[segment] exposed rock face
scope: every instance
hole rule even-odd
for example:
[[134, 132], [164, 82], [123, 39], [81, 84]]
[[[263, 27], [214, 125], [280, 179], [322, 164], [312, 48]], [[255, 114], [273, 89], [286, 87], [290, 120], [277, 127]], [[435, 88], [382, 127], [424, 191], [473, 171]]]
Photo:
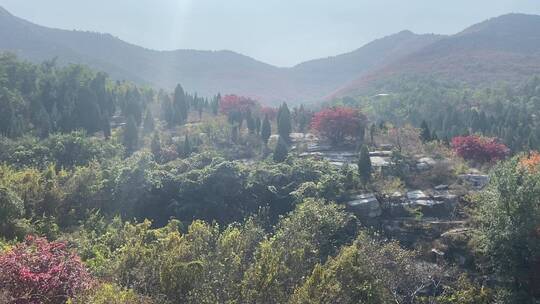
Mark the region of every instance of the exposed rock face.
[[367, 218], [374, 218], [378, 217], [382, 215], [382, 209], [379, 201], [374, 194], [360, 194], [355, 197], [354, 200], [348, 202], [347, 205], [352, 211], [360, 217]]
[[488, 175], [476, 174], [461, 174], [463, 175], [458, 175], [459, 178], [465, 181], [470, 184], [470, 185], [476, 189], [480, 190], [484, 188], [489, 182], [489, 177]]

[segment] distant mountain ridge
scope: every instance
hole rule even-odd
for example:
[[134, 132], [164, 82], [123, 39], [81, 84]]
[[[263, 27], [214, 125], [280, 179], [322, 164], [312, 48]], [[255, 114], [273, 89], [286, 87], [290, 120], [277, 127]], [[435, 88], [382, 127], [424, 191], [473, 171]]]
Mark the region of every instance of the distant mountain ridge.
[[463, 82], [473, 86], [503, 81], [513, 83], [520, 82], [535, 74], [540, 74], [540, 15], [508, 14], [474, 25], [455, 35], [446, 37], [377, 70], [361, 76], [335, 92], [329, 97], [350, 96], [359, 94], [377, 82], [382, 82], [389, 77], [408, 75], [430, 75], [437, 78]]
[[335, 97], [359, 94], [374, 83], [396, 75], [427, 74], [466, 81], [473, 84], [494, 81], [515, 81], [527, 74], [540, 72], [540, 16], [515, 14], [506, 15], [474, 25], [456, 35], [448, 36], [429, 34], [420, 35], [405, 31], [376, 40], [354, 51], [336, 56], [308, 61], [289, 68], [279, 68], [231, 51], [203, 51], [193, 50], [155, 51], [125, 42], [109, 34], [55, 29], [40, 26], [14, 16], [0, 6], [0, 50], [14, 52], [22, 58], [35, 62], [57, 58], [60, 64], [76, 63], [85, 64], [95, 69], [104, 71], [116, 79], [124, 79], [161, 88], [172, 89], [178, 82], [188, 91], [208, 96], [218, 93], [234, 93], [249, 96], [271, 105], [282, 101], [295, 102], [307, 102], [320, 100], [325, 96]]

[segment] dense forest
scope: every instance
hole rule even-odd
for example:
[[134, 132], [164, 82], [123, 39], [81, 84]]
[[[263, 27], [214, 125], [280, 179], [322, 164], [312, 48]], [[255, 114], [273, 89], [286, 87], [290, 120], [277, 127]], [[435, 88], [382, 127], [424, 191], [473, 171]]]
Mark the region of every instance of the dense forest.
[[336, 104], [362, 108], [369, 113], [374, 120], [381, 122], [387, 121], [399, 125], [409, 123], [419, 127], [425, 121], [435, 137], [448, 141], [456, 136], [480, 133], [486, 136], [497, 137], [515, 151], [523, 151], [540, 148], [540, 124], [538, 120], [538, 116], [540, 109], [540, 76], [533, 76], [516, 87], [503, 83], [483, 88], [471, 88], [462, 83], [437, 80], [433, 78], [416, 76], [391, 78], [380, 84], [368, 94], [355, 98], [347, 97], [332, 101], [329, 105]]
[[[540, 99], [540, 81], [538, 77], [517, 88], [471, 90], [424, 80], [399, 80], [389, 95], [341, 99], [317, 109], [302, 105], [291, 107], [285, 102], [277, 108], [265, 107], [255, 100], [237, 95], [202, 97], [184, 91], [180, 84], [172, 93], [110, 80], [107, 75], [79, 65], [57, 66], [54, 61], [34, 65], [7, 54], [0, 56], [0, 233], [0, 302], [5, 303], [390, 303], [536, 303], [540, 298], [540, 203], [540, 160], [537, 116]], [[444, 199], [452, 199], [452, 208], [434, 216], [434, 202], [425, 198], [418, 204], [391, 201], [397, 193], [434, 187], [449, 189]], [[489, 172], [489, 182], [480, 190], [458, 179], [473, 172]], [[353, 209], [355, 197], [374, 192], [375, 210]], [[353, 158], [339, 166], [325, 156], [335, 152], [352, 151]], [[388, 166], [381, 168], [376, 162], [378, 155], [388, 155]], [[406, 228], [389, 229], [388, 221], [401, 221]], [[447, 228], [434, 234], [434, 224]], [[417, 161], [419, 154], [435, 161]], [[414, 237], [402, 237], [412, 230]]]

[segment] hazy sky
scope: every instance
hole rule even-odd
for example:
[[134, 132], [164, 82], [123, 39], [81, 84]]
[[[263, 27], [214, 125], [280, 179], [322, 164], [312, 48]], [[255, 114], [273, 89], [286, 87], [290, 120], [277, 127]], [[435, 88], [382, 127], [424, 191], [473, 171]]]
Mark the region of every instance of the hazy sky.
[[290, 66], [305, 60], [334, 55], [353, 50], [372, 40], [406, 29], [419, 33], [451, 34], [480, 21], [503, 14], [513, 12], [540, 14], [540, 0], [323, 0], [119, 0], [0, 0], [0, 5], [18, 16], [39, 24], [58, 28], [87, 30], [110, 33], [126, 41], [149, 48], [164, 50], [182, 48], [214, 50], [229, 49], [278, 66]]

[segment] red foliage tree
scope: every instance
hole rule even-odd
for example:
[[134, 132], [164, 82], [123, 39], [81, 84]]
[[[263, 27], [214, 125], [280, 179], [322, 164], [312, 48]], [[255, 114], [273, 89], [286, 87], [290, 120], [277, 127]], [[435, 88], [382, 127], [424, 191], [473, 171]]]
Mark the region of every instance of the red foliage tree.
[[507, 146], [501, 143], [495, 138], [482, 137], [475, 135], [463, 136], [452, 138], [452, 147], [455, 153], [467, 160], [473, 160], [481, 163], [490, 162], [506, 158], [510, 152]]
[[366, 124], [367, 120], [366, 116], [356, 109], [345, 107], [336, 107], [322, 110], [314, 115], [311, 122], [311, 127], [319, 134], [329, 139], [332, 143], [336, 144], [341, 142], [347, 138], [347, 137], [356, 138]]
[[36, 304], [40, 303], [55, 304], [65, 303], [68, 298], [91, 287], [92, 279], [77, 255], [69, 251], [64, 243], [58, 242], [49, 242], [45, 239], [29, 236], [22, 242], [0, 256], [0, 283], [2, 288], [15, 304]]
[[225, 95], [220, 99], [219, 104], [221, 113], [229, 115], [233, 112], [244, 114], [251, 110], [257, 105], [256, 101], [246, 97], [234, 95]]

